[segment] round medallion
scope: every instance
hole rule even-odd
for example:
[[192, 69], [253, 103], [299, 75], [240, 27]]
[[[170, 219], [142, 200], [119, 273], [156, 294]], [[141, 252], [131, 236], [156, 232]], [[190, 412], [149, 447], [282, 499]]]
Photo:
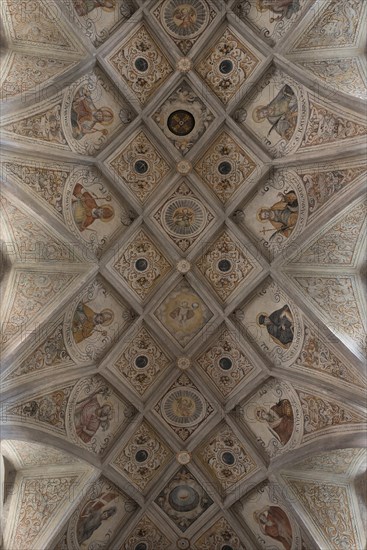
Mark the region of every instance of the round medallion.
[[143, 57], [139, 57], [135, 60], [134, 64], [136, 69], [140, 72], [144, 72], [148, 70], [149, 65], [148, 61], [144, 58]]
[[140, 543], [139, 543], [135, 546], [134, 550], [148, 550], [148, 547], [146, 543], [142, 542]]
[[189, 198], [179, 198], [177, 199], [173, 199], [166, 204], [162, 212], [162, 218], [166, 231], [172, 235], [177, 236], [197, 236], [204, 228], [206, 223], [204, 210], [200, 202], [195, 199]]
[[200, 34], [207, 24], [209, 20], [209, 11], [202, 0], [166, 0], [162, 10], [163, 16], [163, 24], [167, 32], [172, 36], [179, 38], [193, 38]]
[[233, 69], [233, 63], [230, 59], [226, 59], [221, 61], [219, 66], [219, 70], [222, 74], [226, 74], [230, 73]]
[[191, 270], [191, 266], [190, 262], [184, 259], [181, 260], [180, 259], [176, 266], [178, 271], [181, 273], [186, 273]]
[[148, 165], [146, 161], [141, 159], [140, 159], [135, 162], [134, 167], [135, 172], [139, 174], [143, 174], [147, 172], [148, 170]]
[[221, 548], [221, 550], [234, 550], [232, 546], [227, 545], [223, 545]]
[[186, 160], [182, 160], [178, 162], [176, 167], [178, 172], [182, 174], [188, 174], [191, 170], [192, 166], [190, 162]]
[[186, 550], [190, 548], [190, 543], [188, 539], [184, 538], [177, 540], [177, 548], [179, 548], [181, 550]]
[[180, 512], [187, 512], [192, 510], [196, 508], [200, 501], [200, 497], [197, 491], [191, 486], [186, 484], [176, 486], [170, 493], [169, 496], [169, 502], [173, 509]]
[[219, 361], [219, 365], [222, 370], [230, 370], [232, 366], [232, 360], [228, 357], [221, 357]]
[[180, 369], [184, 370], [188, 369], [191, 365], [191, 361], [189, 357], [182, 356], [177, 359], [177, 365]]
[[176, 69], [181, 72], [187, 72], [191, 70], [193, 65], [191, 59], [187, 57], [183, 57], [179, 59], [176, 64]]
[[187, 451], [181, 451], [176, 454], [176, 458], [179, 463], [184, 465], [188, 464], [191, 460], [191, 453]]
[[147, 451], [143, 449], [136, 452], [135, 456], [135, 460], [140, 463], [146, 461], [148, 457], [148, 453]]
[[206, 408], [205, 402], [200, 393], [192, 389], [178, 388], [172, 390], [163, 398], [161, 406], [162, 414], [167, 423], [173, 426], [180, 427], [182, 426], [189, 427], [197, 425], [205, 416]]
[[225, 453], [224, 451], [221, 457], [222, 462], [227, 465], [233, 465], [235, 461], [235, 459], [234, 455], [230, 452], [226, 451]]
[[137, 368], [145, 368], [148, 364], [148, 357], [147, 357], [144, 355], [139, 355], [135, 360], [135, 364]]
[[218, 170], [221, 175], [226, 175], [230, 173], [232, 169], [232, 164], [227, 161], [222, 161], [218, 166]]
[[142, 272], [146, 270], [148, 266], [148, 261], [144, 258], [138, 258], [135, 263], [135, 267], [137, 271]]
[[195, 124], [195, 119], [193, 115], [188, 111], [179, 109], [171, 113], [168, 118], [167, 123], [168, 128], [174, 135], [179, 136], [185, 136], [189, 134], [194, 128]]
[[219, 271], [223, 272], [223, 273], [227, 272], [231, 270], [232, 265], [230, 261], [226, 259], [223, 259], [218, 262], [218, 267]]

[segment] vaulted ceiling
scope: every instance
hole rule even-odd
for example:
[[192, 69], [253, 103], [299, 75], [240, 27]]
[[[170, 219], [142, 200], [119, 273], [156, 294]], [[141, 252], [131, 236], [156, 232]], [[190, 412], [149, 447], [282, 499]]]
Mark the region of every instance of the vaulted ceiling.
[[365, 361], [364, 258], [366, 226], [365, 178], [366, 100], [365, 24], [367, 5], [363, 0], [3, 0], [1, 101], [2, 185], [2, 367], [3, 541], [5, 550], [77, 549], [150, 550], [178, 549], [217, 550], [362, 550], [366, 545], [365, 473], [366, 385]]

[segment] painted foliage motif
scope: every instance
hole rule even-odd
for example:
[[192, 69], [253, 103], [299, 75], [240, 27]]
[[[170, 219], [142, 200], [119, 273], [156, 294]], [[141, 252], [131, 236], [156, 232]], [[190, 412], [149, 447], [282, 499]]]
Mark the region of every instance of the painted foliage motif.
[[274, 281], [268, 280], [256, 293], [251, 300], [239, 309], [234, 312], [235, 316], [240, 322], [246, 331], [248, 337], [250, 337], [265, 353], [270, 355], [276, 364], [288, 362], [297, 355], [299, 349], [302, 342], [303, 327], [301, 317], [298, 309], [293, 303], [279, 288]]
[[265, 483], [260, 485], [252, 492], [248, 495], [242, 498], [236, 506], [237, 513], [248, 526], [255, 536], [261, 548], [279, 550], [294, 550], [302, 548], [302, 541], [299, 527], [295, 522], [285, 506], [276, 493], [274, 488]]
[[113, 483], [102, 477], [93, 484], [78, 509], [73, 515], [69, 523], [67, 533], [67, 540], [68, 548], [77, 548], [81, 550], [101, 550], [109, 546], [119, 527], [125, 523], [131, 513], [136, 507], [135, 503], [126, 497]]
[[364, 2], [357, 0], [330, 0], [322, 3], [319, 10], [314, 14], [306, 31], [302, 33], [301, 37], [292, 48], [293, 51], [342, 48], [348, 46], [356, 46], [356, 42], [360, 31], [363, 26], [362, 21], [364, 20], [365, 6]]
[[301, 405], [296, 393], [288, 383], [272, 380], [266, 384], [248, 401], [241, 407], [240, 411], [243, 422], [247, 424], [268, 456], [272, 458], [298, 446], [302, 437], [302, 410]]
[[74, 387], [69, 400], [66, 414], [67, 418], [67, 431], [70, 438], [78, 444], [97, 454], [102, 454], [109, 445], [114, 436], [121, 430], [122, 426], [126, 425], [134, 414], [134, 410], [131, 406], [124, 403], [107, 383], [99, 375], [91, 378], [85, 378], [79, 381]]
[[131, 17], [136, 9], [133, 0], [63, 0], [68, 8], [71, 14], [86, 35], [96, 47], [100, 46], [120, 25]]
[[255, 98], [247, 100], [235, 113], [235, 117], [238, 122], [244, 125], [254, 133], [268, 151], [272, 157], [281, 157], [296, 149], [302, 136], [306, 118], [306, 112], [307, 108], [303, 90], [287, 75], [278, 69], [271, 68], [255, 88]]
[[131, 312], [116, 299], [102, 280], [98, 278], [90, 284], [78, 298], [69, 306], [65, 317], [64, 332], [65, 342], [73, 357], [80, 360], [97, 359], [111, 345], [132, 318]]
[[307, 222], [307, 198], [304, 188], [300, 182], [298, 176], [289, 170], [280, 170], [273, 173], [265, 183], [243, 208], [245, 226], [264, 247], [270, 255], [276, 254], [285, 247], [301, 233]]
[[233, 10], [236, 15], [247, 24], [256, 32], [260, 32], [262, 37], [272, 45], [280, 40], [286, 33], [290, 31], [301, 15], [307, 0], [240, 0], [234, 5]]

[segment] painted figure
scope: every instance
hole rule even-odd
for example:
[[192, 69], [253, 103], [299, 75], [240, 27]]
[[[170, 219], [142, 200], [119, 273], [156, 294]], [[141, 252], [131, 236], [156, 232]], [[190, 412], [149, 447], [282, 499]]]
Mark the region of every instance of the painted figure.
[[99, 132], [105, 135], [109, 134], [107, 128], [102, 128], [96, 127], [97, 125], [104, 126], [108, 126], [113, 122], [114, 116], [113, 111], [108, 107], [97, 108], [94, 103], [90, 91], [87, 86], [81, 86], [76, 92], [72, 102], [71, 115], [71, 122], [73, 137], [77, 140], [82, 139], [85, 135]]
[[298, 105], [296, 96], [292, 89], [289, 85], [285, 85], [278, 93], [276, 97], [266, 106], [259, 106], [254, 109], [253, 114], [253, 120], [257, 123], [262, 123], [266, 118], [271, 125], [271, 127], [267, 135], [268, 137], [275, 130], [279, 136], [288, 141], [290, 140], [295, 130], [297, 123], [298, 109]]
[[199, 304], [195, 302], [190, 305], [187, 301], [182, 301], [178, 307], [173, 310], [170, 314], [171, 318], [177, 321], [179, 325], [184, 325], [189, 319], [193, 318], [195, 314], [194, 310], [198, 308]]
[[117, 510], [115, 506], [110, 507], [105, 509], [106, 510], [100, 509], [94, 510], [92, 505], [83, 511], [79, 519], [77, 529], [77, 537], [79, 545], [90, 538], [93, 534], [102, 524], [102, 522], [107, 520], [116, 513]]
[[269, 18], [271, 23], [278, 21], [282, 21], [284, 18], [289, 19], [291, 18], [293, 14], [298, 12], [300, 8], [299, 0], [257, 0], [256, 8], [259, 12], [270, 11], [275, 14], [274, 17]]
[[116, 5], [116, 0], [73, 0], [73, 4], [76, 11], [79, 16], [85, 16], [94, 10], [100, 7], [105, 11], [109, 12], [114, 10]]
[[270, 430], [284, 446], [286, 445], [292, 436], [294, 424], [294, 417], [292, 407], [290, 401], [287, 399], [283, 399], [271, 407], [268, 411], [263, 407], [259, 407], [256, 411], [256, 419], [261, 422], [266, 422]]
[[97, 202], [97, 198], [91, 193], [85, 190], [81, 184], [77, 183], [74, 188], [73, 193], [73, 200], [72, 204], [73, 216], [75, 222], [81, 232], [88, 228], [91, 225], [98, 219], [104, 222], [110, 222], [114, 216], [114, 210], [111, 205], [105, 204], [99, 206]]
[[285, 512], [279, 506], [269, 506], [258, 512], [254, 512], [254, 518], [263, 533], [282, 544], [285, 550], [291, 550], [292, 542], [292, 531], [290, 522]]
[[106, 404], [101, 405], [96, 396], [100, 393], [104, 393], [105, 390], [102, 388], [84, 399], [76, 403], [76, 406], [74, 416], [74, 423], [77, 435], [85, 443], [89, 443], [100, 428], [105, 431], [109, 428], [113, 410], [110, 404], [104, 403]]
[[187, 228], [191, 226], [195, 218], [194, 212], [191, 209], [187, 208], [178, 208], [173, 214], [173, 220], [176, 226], [182, 227], [186, 227]]
[[99, 314], [92, 310], [89, 306], [82, 302], [79, 302], [74, 314], [72, 324], [72, 330], [74, 339], [77, 344], [90, 337], [95, 332], [100, 332], [103, 336], [107, 335], [106, 331], [98, 329], [100, 326], [105, 327], [111, 324], [114, 318], [114, 314], [112, 310], [105, 308]]
[[[275, 230], [269, 238], [269, 241], [273, 239], [277, 234], [287, 238], [289, 237], [296, 225], [298, 218], [298, 201], [296, 193], [292, 190], [284, 194], [279, 192], [280, 201], [277, 202], [270, 207], [264, 207], [259, 209], [257, 213], [257, 219], [262, 223], [270, 223]], [[274, 231], [271, 229], [264, 229], [261, 231], [264, 235], [268, 231]]]
[[266, 327], [268, 333], [275, 342], [277, 344], [287, 349], [292, 344], [294, 333], [294, 327], [293, 316], [288, 305], [284, 305], [281, 309], [275, 311], [268, 316], [267, 314], [260, 314], [258, 318], [258, 325]]
[[177, 27], [184, 29], [189, 28], [195, 24], [197, 18], [196, 11], [192, 5], [185, 4], [180, 6], [180, 5], [175, 8], [173, 15], [173, 20]]

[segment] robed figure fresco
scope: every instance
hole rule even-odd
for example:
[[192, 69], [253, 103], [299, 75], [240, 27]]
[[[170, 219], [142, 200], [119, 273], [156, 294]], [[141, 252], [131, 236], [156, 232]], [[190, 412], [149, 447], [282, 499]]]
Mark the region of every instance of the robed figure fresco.
[[76, 92], [72, 101], [71, 114], [71, 120], [72, 132], [74, 139], [81, 140], [84, 136], [89, 134], [100, 133], [105, 136], [108, 134], [108, 129], [104, 127], [109, 125], [113, 122], [114, 116], [113, 112], [110, 108], [105, 106], [100, 108], [96, 107], [92, 98], [91, 91], [88, 86], [82, 85]]
[[79, 183], [77, 183], [74, 188], [73, 193], [72, 208], [74, 221], [81, 232], [87, 229], [98, 219], [104, 222], [108, 222], [112, 220], [114, 216], [114, 210], [112, 206], [108, 204], [99, 205], [97, 202], [97, 198], [90, 192], [84, 189], [84, 187]]
[[266, 506], [263, 510], [254, 512], [254, 519], [258, 524], [263, 534], [281, 543], [285, 550], [291, 550], [292, 542], [292, 531], [290, 522], [285, 512], [279, 506]]
[[296, 95], [289, 85], [285, 85], [278, 93], [276, 97], [266, 106], [259, 106], [254, 109], [253, 114], [253, 120], [257, 123], [261, 123], [267, 120], [271, 126], [268, 132], [268, 138], [274, 130], [279, 136], [289, 142], [293, 134], [297, 125], [298, 109], [298, 104]]
[[280, 235], [285, 238], [289, 237], [296, 225], [298, 219], [299, 209], [297, 194], [291, 189], [288, 193], [279, 193], [280, 200], [272, 205], [271, 207], [263, 207], [258, 210], [257, 215], [257, 219], [262, 223], [268, 223], [273, 227], [275, 231], [271, 229], [264, 229], [260, 231], [264, 234], [268, 231], [273, 231], [269, 238], [269, 241], [273, 239], [276, 235]]
[[260, 314], [258, 317], [258, 323], [261, 327], [265, 327], [272, 340], [278, 345], [287, 348], [291, 345], [294, 335], [294, 325], [293, 316], [288, 305], [284, 305], [280, 310], [276, 310], [269, 315], [265, 314]]
[[118, 494], [108, 491], [103, 493], [98, 497], [86, 503], [78, 519], [77, 528], [77, 536], [78, 544], [80, 545], [91, 538], [93, 534], [103, 523], [116, 514], [117, 510], [116, 506], [112, 505], [112, 502], [116, 500]]
[[114, 11], [116, 4], [116, 0], [73, 0], [73, 3], [75, 10], [79, 16], [85, 16], [94, 10], [101, 7], [105, 11]]
[[74, 340], [78, 344], [91, 336], [96, 332], [99, 332], [102, 336], [106, 336], [108, 333], [100, 327], [105, 327], [110, 325], [114, 318], [114, 313], [111, 309], [105, 308], [100, 312], [96, 312], [85, 303], [79, 302], [74, 314], [72, 324], [72, 331]]
[[89, 443], [96, 434], [99, 429], [103, 431], [108, 430], [112, 416], [113, 410], [110, 404], [105, 403], [101, 405], [98, 399], [98, 394], [102, 394], [106, 391], [102, 388], [77, 403], [76, 404], [74, 415], [74, 423], [77, 435], [85, 443]]
[[292, 436], [294, 425], [294, 417], [292, 407], [290, 401], [287, 399], [282, 399], [268, 410], [263, 407], [258, 407], [256, 411], [256, 419], [261, 422], [266, 422], [269, 429], [282, 445], [286, 445]]

